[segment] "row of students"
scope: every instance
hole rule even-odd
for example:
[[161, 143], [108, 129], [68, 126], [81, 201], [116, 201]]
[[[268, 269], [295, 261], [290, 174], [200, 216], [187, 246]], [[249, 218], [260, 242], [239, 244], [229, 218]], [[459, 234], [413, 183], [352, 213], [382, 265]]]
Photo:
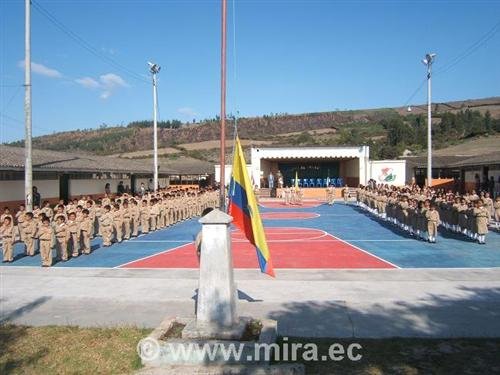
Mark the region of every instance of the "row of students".
[[374, 214], [396, 225], [420, 239], [426, 239], [430, 242], [435, 242], [439, 225], [446, 229], [463, 235], [481, 244], [485, 243], [492, 212], [488, 205], [494, 210], [493, 215], [496, 221], [497, 229], [500, 215], [500, 197], [493, 202], [489, 197], [488, 193], [460, 195], [427, 188], [421, 189], [416, 186], [399, 188], [383, 185], [375, 187], [360, 187], [357, 191], [357, 201], [359, 205]]
[[0, 234], [3, 244], [3, 262], [13, 262], [12, 246], [18, 239], [25, 244], [25, 255], [34, 257], [37, 242], [42, 256], [42, 266], [50, 266], [52, 262], [51, 252], [47, 252], [47, 248], [56, 248], [57, 260], [66, 261], [70, 258], [91, 252], [90, 241], [97, 235], [102, 236], [104, 248], [110, 246], [115, 242], [122, 242], [136, 236], [167, 227], [201, 214], [204, 209], [217, 206], [218, 192], [211, 189], [188, 189], [184, 190], [164, 189], [154, 193], [150, 193], [141, 197], [126, 195], [114, 198], [106, 196], [101, 200], [94, 201], [89, 197], [84, 196], [79, 199], [72, 200], [66, 204], [60, 202], [53, 209], [47, 201], [42, 208], [35, 207], [33, 212], [26, 212], [23, 205], [14, 216], [6, 208], [0, 217]]

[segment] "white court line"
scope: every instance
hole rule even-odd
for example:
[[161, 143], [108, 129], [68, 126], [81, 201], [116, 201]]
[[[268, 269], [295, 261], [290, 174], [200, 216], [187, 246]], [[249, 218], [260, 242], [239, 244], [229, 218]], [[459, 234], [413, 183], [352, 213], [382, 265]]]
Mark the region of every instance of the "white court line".
[[128, 262], [114, 267], [112, 268], [120, 268], [133, 263], [140, 261], [157, 256], [158, 255], [166, 253], [172, 251], [176, 250], [186, 245], [184, 244], [185, 245], [180, 245], [176, 247], [166, 250], [147, 256], [134, 260]]
[[339, 241], [349, 245], [367, 254], [380, 260], [397, 268], [399, 269], [402, 268], [393, 263], [375, 255], [355, 245], [330, 234], [330, 236], [338, 240]]

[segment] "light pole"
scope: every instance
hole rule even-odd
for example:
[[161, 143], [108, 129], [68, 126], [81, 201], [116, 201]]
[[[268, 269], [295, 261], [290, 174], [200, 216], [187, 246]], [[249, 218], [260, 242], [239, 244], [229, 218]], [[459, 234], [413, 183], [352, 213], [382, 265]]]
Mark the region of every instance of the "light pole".
[[428, 110], [428, 117], [427, 140], [427, 149], [428, 153], [427, 158], [427, 186], [430, 187], [432, 186], [432, 127], [431, 104], [431, 71], [432, 65], [436, 56], [436, 53], [428, 53], [422, 61], [423, 64], [426, 65], [427, 69], [428, 96], [428, 104], [427, 102]]
[[154, 154], [154, 176], [153, 180], [154, 186], [154, 192], [156, 193], [158, 186], [158, 156], [157, 123], [157, 81], [156, 76], [159, 72], [161, 68], [160, 66], [154, 63], [148, 62], [152, 76], [153, 92], [153, 111], [154, 109], [153, 118], [153, 132]]
[[24, 104], [25, 116], [25, 202], [27, 212], [32, 212], [33, 198], [32, 164], [32, 118], [31, 95], [31, 31], [30, 10], [31, 4], [30, 0], [26, 0], [25, 3], [25, 85], [25, 100]]

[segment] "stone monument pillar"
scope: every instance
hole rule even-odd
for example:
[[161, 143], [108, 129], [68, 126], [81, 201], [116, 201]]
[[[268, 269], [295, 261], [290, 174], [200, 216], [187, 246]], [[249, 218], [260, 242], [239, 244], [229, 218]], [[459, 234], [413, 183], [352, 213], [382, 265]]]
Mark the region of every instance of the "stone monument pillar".
[[239, 339], [242, 335], [248, 320], [247, 318], [238, 318], [236, 310], [236, 301], [237, 293], [234, 282], [232, 258], [230, 224], [233, 218], [220, 210], [215, 209], [198, 221], [202, 224], [202, 241], [200, 261], [200, 271], [197, 301], [196, 319], [187, 324], [182, 333], [183, 338]]
[[215, 209], [198, 221], [202, 224], [202, 239], [197, 310], [197, 322], [209, 322], [220, 326], [229, 327], [234, 325], [237, 319], [235, 298], [236, 294], [234, 283], [232, 257], [230, 230], [229, 226], [232, 221], [232, 217], [217, 209]]

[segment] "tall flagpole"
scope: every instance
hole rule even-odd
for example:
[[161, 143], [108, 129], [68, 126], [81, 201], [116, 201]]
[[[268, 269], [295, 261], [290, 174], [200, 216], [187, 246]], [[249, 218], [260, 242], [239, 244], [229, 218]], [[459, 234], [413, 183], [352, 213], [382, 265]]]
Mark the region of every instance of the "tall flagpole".
[[28, 212], [32, 211], [33, 205], [32, 192], [33, 194], [32, 167], [32, 127], [31, 88], [31, 41], [30, 0], [25, 0], [25, 85], [25, 100], [24, 104], [25, 116], [25, 199], [26, 209]]
[[222, 17], [221, 28], [222, 26], [221, 35], [221, 109], [220, 113], [221, 125], [220, 152], [220, 207], [223, 212], [226, 208], [225, 195], [225, 130], [226, 108], [226, 12], [227, 4], [226, 0], [222, 0]]

